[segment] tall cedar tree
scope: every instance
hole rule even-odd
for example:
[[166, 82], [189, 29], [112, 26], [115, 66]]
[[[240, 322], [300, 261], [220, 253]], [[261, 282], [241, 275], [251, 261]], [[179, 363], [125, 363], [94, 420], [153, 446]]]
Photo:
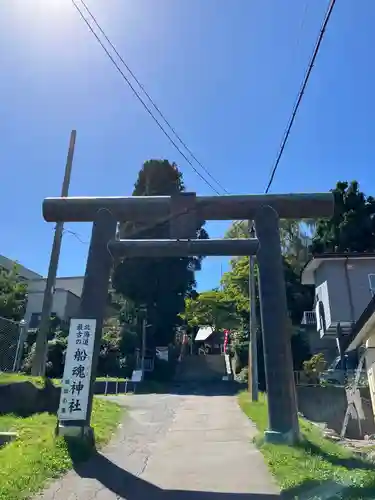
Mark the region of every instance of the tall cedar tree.
[[[186, 258], [125, 258], [116, 265], [113, 275], [113, 286], [116, 291], [131, 301], [137, 306], [145, 305], [147, 309], [147, 318], [150, 325], [148, 337], [148, 346], [165, 345], [172, 341], [175, 327], [181, 322], [179, 315], [184, 309], [184, 301], [194, 290], [196, 285], [194, 271], [200, 270], [202, 257]], [[146, 196], [171, 195], [185, 191], [182, 174], [178, 169], [176, 164], [165, 160], [151, 160], [144, 163], [136, 181], [133, 196]], [[124, 222], [120, 227], [120, 234], [122, 238], [144, 239], [157, 238], [169, 238], [169, 223], [157, 224], [150, 228], [150, 224], [144, 224]], [[197, 221], [196, 237], [204, 239], [208, 238], [207, 232], [203, 229], [204, 221]]]

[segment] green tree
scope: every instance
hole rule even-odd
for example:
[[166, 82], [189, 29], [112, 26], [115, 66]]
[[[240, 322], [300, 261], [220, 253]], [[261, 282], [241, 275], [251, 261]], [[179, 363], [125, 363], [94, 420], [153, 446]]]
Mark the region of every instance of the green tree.
[[[226, 296], [235, 301], [238, 312], [246, 325], [249, 320], [249, 257], [242, 257], [231, 261], [231, 270], [223, 275], [222, 282]], [[289, 315], [293, 325], [299, 325], [304, 311], [311, 309], [313, 301], [313, 287], [301, 285], [299, 272], [295, 270], [285, 257], [283, 261], [287, 300]], [[258, 286], [256, 286], [257, 316], [260, 317], [259, 294]], [[257, 284], [258, 268], [255, 264], [255, 278]]]
[[0, 316], [16, 321], [23, 319], [25, 312], [27, 300], [27, 287], [26, 283], [21, 281], [18, 272], [18, 268], [16, 264], [11, 270], [0, 269]]
[[224, 292], [219, 290], [211, 290], [199, 294], [196, 299], [186, 298], [185, 303], [185, 311], [181, 315], [189, 327], [196, 327], [208, 325], [213, 327], [217, 330], [226, 329], [224, 328], [233, 329], [241, 327], [240, 317], [238, 314], [236, 304], [234, 300], [228, 298]]
[[[295, 221], [281, 219], [280, 224], [280, 241], [283, 258], [284, 273], [289, 314], [293, 325], [299, 325], [304, 311], [311, 309], [313, 302], [313, 291], [312, 287], [301, 285], [300, 278], [300, 273], [309, 256], [309, 248], [315, 228], [314, 220]], [[235, 300], [243, 316], [244, 320], [248, 322], [249, 308], [249, 257], [242, 257], [231, 260], [231, 271], [223, 276], [223, 283], [227, 294]], [[226, 233], [226, 237], [233, 238], [246, 238], [249, 233], [247, 220], [239, 223], [233, 224]], [[257, 309], [259, 318], [259, 295], [257, 291]], [[258, 273], [257, 265], [255, 265], [255, 272], [256, 278]]]
[[[307, 261], [309, 257], [309, 247], [311, 244], [313, 236], [315, 232], [316, 225], [315, 221], [311, 219], [299, 221], [300, 220], [294, 220], [280, 219], [280, 242], [282, 253], [285, 258], [297, 270], [301, 270], [304, 265]], [[224, 237], [231, 238], [245, 238], [249, 237], [248, 221], [241, 221], [231, 225]]]
[[[47, 377], [58, 378], [62, 377], [65, 361], [65, 354], [67, 346], [69, 333], [67, 325], [56, 316], [50, 317], [50, 322], [48, 335], [46, 373]], [[24, 358], [22, 364], [22, 372], [30, 373], [35, 353], [35, 347], [36, 333], [30, 333], [25, 344]]]
[[[137, 307], [146, 306], [148, 323], [152, 325], [150, 329], [152, 333], [148, 340], [149, 345], [153, 343], [164, 345], [168, 344], [173, 338], [175, 326], [181, 322], [179, 315], [184, 309], [185, 297], [192, 293], [195, 287], [195, 271], [200, 269], [202, 257], [182, 258], [142, 258], [124, 259], [116, 265], [112, 280], [115, 291], [131, 301]], [[176, 164], [163, 160], [151, 160], [145, 162], [139, 173], [133, 194], [135, 196], [171, 195], [184, 191], [183, 177]], [[169, 238], [169, 222], [152, 226], [143, 224], [127, 223], [122, 224], [120, 228], [120, 235], [124, 238]], [[196, 238], [209, 238], [203, 227], [205, 221], [197, 221]]]
[[138, 332], [135, 325], [121, 324], [118, 318], [113, 317], [106, 319], [104, 324], [98, 366], [98, 374], [102, 376], [115, 376], [130, 377], [133, 369], [135, 368], [135, 349], [140, 346]]
[[[235, 258], [231, 260], [231, 270], [223, 274], [222, 281], [221, 281], [225, 295], [236, 304], [237, 312], [241, 318], [243, 325], [248, 325], [249, 319], [250, 304], [249, 303], [249, 257], [241, 257], [239, 258]], [[257, 309], [259, 314], [259, 301], [258, 290], [256, 287], [256, 293]], [[257, 277], [257, 269], [255, 266], [255, 272]]]
[[357, 181], [353, 181], [349, 183], [340, 181], [332, 191], [334, 196], [335, 204], [335, 208], [334, 215], [329, 219], [323, 219], [318, 221], [316, 229], [316, 233], [311, 246], [311, 251], [316, 254], [328, 252], [358, 252], [375, 251], [375, 199], [371, 196], [367, 196], [359, 190], [359, 185]]
[[[301, 285], [299, 275], [293, 268], [284, 257], [284, 268], [288, 309], [290, 318], [291, 338], [291, 344], [294, 368], [301, 369], [303, 361], [309, 358], [310, 354], [308, 346], [304, 340], [296, 327], [300, 322], [304, 311], [311, 309], [313, 298], [313, 290], [309, 287]], [[231, 260], [231, 270], [223, 275], [222, 281], [224, 294], [230, 299], [234, 301], [236, 305], [237, 312], [241, 316], [243, 327], [246, 331], [249, 323], [249, 311], [250, 307], [249, 298], [249, 259], [247, 256]], [[265, 389], [262, 336], [259, 333], [257, 342], [258, 348], [258, 367], [260, 386]], [[237, 348], [237, 353], [242, 362], [247, 361], [248, 346], [241, 343]], [[259, 293], [258, 286], [256, 286], [256, 307], [258, 322], [260, 328], [260, 312]], [[257, 264], [255, 267], [255, 276], [257, 279], [258, 271]]]

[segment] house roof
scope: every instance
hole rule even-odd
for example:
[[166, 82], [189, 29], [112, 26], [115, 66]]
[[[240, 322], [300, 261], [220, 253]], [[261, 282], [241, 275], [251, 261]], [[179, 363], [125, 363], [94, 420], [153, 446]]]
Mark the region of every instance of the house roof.
[[318, 254], [313, 256], [306, 264], [303, 269], [301, 273], [301, 283], [305, 285], [315, 285], [314, 277], [314, 273], [317, 268], [324, 262], [329, 261], [345, 260], [349, 259], [352, 260], [375, 259], [375, 252], [369, 252], [365, 253], [359, 252], [346, 252], [342, 253], [332, 253]]
[[345, 351], [351, 351], [356, 349], [365, 343], [371, 335], [375, 330], [375, 294], [374, 296], [365, 309], [358, 320], [355, 324], [351, 334], [348, 337], [346, 341]]
[[38, 273], [37, 273], [26, 267], [20, 264], [16, 261], [8, 258], [2, 255], [0, 255], [0, 267], [1, 267], [7, 270], [11, 270], [16, 263], [19, 276], [27, 280], [36, 279], [40, 279], [43, 277]]
[[[72, 295], [80, 299], [80, 296], [76, 293], [71, 290], [63, 288], [55, 287], [54, 289], [54, 293], [64, 293], [68, 295]], [[32, 290], [28, 292], [28, 296], [40, 294], [38, 295], [40, 295], [44, 294], [44, 290]]]
[[202, 326], [204, 327], [200, 327], [195, 338], [195, 341], [202, 341], [207, 340], [207, 339], [213, 332], [214, 331], [212, 327], [210, 326]]
[[[71, 280], [84, 279], [84, 276], [80, 276], [60, 276], [56, 277], [56, 280]], [[40, 276], [39, 278], [36, 278], [31, 281], [46, 281], [47, 278], [45, 277]]]

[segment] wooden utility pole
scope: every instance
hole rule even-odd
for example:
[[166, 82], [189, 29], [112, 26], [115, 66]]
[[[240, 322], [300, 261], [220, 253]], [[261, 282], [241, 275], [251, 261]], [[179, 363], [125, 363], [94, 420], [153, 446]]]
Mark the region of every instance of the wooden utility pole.
[[[249, 299], [250, 313], [249, 336], [249, 352], [248, 375], [248, 388], [252, 401], [258, 401], [258, 368], [257, 345], [257, 331], [258, 327], [256, 315], [256, 299], [255, 266], [255, 259], [254, 255], [249, 255]], [[255, 239], [255, 230], [253, 222], [249, 220], [249, 234], [251, 239]]]
[[[47, 278], [43, 301], [41, 318], [37, 333], [35, 353], [31, 371], [33, 376], [45, 376], [47, 354], [47, 339], [50, 326], [50, 318], [52, 310], [54, 289], [55, 285], [63, 233], [64, 224], [63, 220], [56, 223]], [[76, 138], [76, 130], [71, 131], [70, 140], [61, 193], [61, 198], [65, 198], [68, 196], [73, 160]]]
[[146, 345], [147, 325], [147, 318], [145, 314], [142, 320], [142, 336], [141, 357], [141, 364], [142, 380], [144, 380], [145, 372], [145, 365]]

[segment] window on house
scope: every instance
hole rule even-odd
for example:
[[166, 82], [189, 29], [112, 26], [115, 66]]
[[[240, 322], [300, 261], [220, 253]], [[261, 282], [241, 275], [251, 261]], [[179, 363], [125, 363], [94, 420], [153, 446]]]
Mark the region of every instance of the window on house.
[[[41, 312], [39, 313], [32, 313], [31, 316], [29, 324], [29, 328], [32, 329], [37, 329], [39, 326], [41, 319], [42, 314]], [[58, 315], [54, 312], [52, 312], [50, 317], [52, 318], [56, 318], [57, 316]]]
[[29, 328], [31, 329], [35, 329], [38, 328], [40, 321], [41, 317], [41, 313], [32, 313], [31, 316], [29, 324]]
[[370, 291], [373, 297], [374, 295], [375, 297], [375, 274], [369, 274], [369, 279]]

